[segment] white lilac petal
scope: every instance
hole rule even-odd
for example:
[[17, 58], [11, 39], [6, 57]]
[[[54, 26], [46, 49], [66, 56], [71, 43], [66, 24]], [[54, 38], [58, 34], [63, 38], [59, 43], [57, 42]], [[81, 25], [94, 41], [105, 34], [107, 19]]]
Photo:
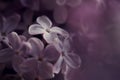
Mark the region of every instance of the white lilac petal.
[[44, 45], [42, 41], [40, 39], [33, 37], [29, 39], [28, 42], [30, 42], [31, 46], [32, 46], [31, 55], [32, 55], [38, 58], [41, 54], [42, 56], [42, 50], [44, 49]]
[[57, 35], [54, 33], [49, 33], [45, 32], [47, 33], [43, 34], [43, 38], [45, 39], [47, 43], [53, 44], [55, 42], [55, 38], [57, 38]]
[[41, 25], [37, 24], [33, 24], [31, 25], [30, 26], [28, 31], [29, 33], [30, 34], [32, 35], [43, 34], [45, 30], [44, 29]]
[[65, 37], [66, 38], [67, 38], [69, 37], [69, 33], [65, 30], [59, 27], [55, 26], [51, 28], [50, 31], [55, 33], [58, 34], [59, 34]]
[[71, 49], [70, 43], [70, 39], [68, 38], [66, 38], [63, 43], [63, 48], [64, 46], [63, 51], [70, 51]]
[[13, 32], [11, 33], [7, 36], [9, 41], [9, 43], [13, 49], [18, 50], [21, 46], [21, 40], [19, 36], [16, 32]]
[[80, 5], [82, 1], [83, 0], [67, 0], [66, 4], [71, 7], [76, 7]]
[[67, 0], [56, 0], [56, 3], [61, 6], [64, 5], [65, 5], [66, 1]]
[[65, 23], [67, 19], [68, 15], [68, 11], [66, 7], [64, 6], [59, 6], [55, 8], [53, 13], [54, 21], [55, 19], [56, 23], [61, 24]]
[[57, 38], [55, 39], [53, 44], [59, 53], [62, 53], [63, 51], [63, 45], [62, 41], [59, 40], [59, 38]]
[[11, 48], [8, 48], [0, 50], [0, 63], [5, 63], [12, 60], [14, 54], [13, 50], [9, 49]]
[[55, 45], [48, 45], [44, 50], [44, 56], [47, 61], [52, 61], [53, 62], [57, 61], [58, 57], [59, 59], [60, 54], [59, 53], [54, 46]]
[[54, 65], [53, 70], [54, 73], [58, 74], [60, 71], [62, 67], [63, 61], [63, 56], [61, 54], [59, 58], [57, 61]]
[[20, 15], [15, 13], [16, 14], [10, 15], [12, 16], [7, 17], [4, 19], [4, 23], [3, 32], [8, 33], [9, 33], [15, 29], [16, 29], [17, 26], [20, 20]]
[[68, 66], [75, 69], [75, 68], [79, 68], [81, 64], [81, 61], [80, 56], [76, 55], [78, 54], [73, 53], [69, 53], [67, 54], [63, 54], [66, 55], [62, 57], [64, 57], [64, 60]]
[[36, 22], [40, 24], [44, 29], [50, 29], [48, 28], [52, 27], [52, 23], [50, 19], [46, 16], [41, 16], [37, 18]]
[[43, 61], [41, 63], [39, 60], [38, 65], [38, 74], [41, 78], [46, 79], [50, 79], [54, 77], [53, 69], [53, 65], [51, 63]]

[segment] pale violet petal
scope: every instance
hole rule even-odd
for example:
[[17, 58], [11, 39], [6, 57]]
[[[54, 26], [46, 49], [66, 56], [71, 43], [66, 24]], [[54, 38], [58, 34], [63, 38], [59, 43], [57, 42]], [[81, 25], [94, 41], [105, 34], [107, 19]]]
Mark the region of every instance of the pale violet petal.
[[74, 68], [79, 68], [81, 64], [81, 61], [80, 56], [76, 55], [78, 54], [73, 53], [69, 53], [67, 54], [67, 53], [63, 55], [65, 56], [63, 56], [66, 63], [69, 67]]
[[58, 74], [60, 71], [62, 67], [63, 61], [63, 56], [61, 54], [59, 58], [57, 61], [54, 65], [53, 70], [54, 73]]
[[61, 35], [67, 38], [68, 36], [69, 38], [69, 33], [65, 30], [56, 26], [55, 26], [51, 28], [50, 31]]
[[33, 37], [29, 39], [28, 42], [30, 42], [31, 46], [32, 46], [31, 55], [32, 55], [38, 58], [41, 54], [42, 56], [42, 50], [44, 49], [44, 45], [42, 41], [40, 39]]
[[48, 62], [49, 61], [56, 62], [60, 55], [59, 53], [53, 45], [47, 45], [47, 46], [44, 50], [44, 56]]
[[28, 58], [23, 61], [25, 62], [23, 62], [19, 65], [21, 69], [21, 72], [24, 72], [22, 73], [27, 72], [32, 72], [30, 71], [36, 72], [37, 71], [38, 63], [37, 59], [33, 58]]
[[41, 16], [37, 18], [36, 22], [40, 24], [44, 29], [49, 29], [52, 25], [52, 23], [50, 19], [46, 16]]
[[11, 33], [7, 36], [9, 41], [9, 43], [13, 49], [18, 50], [21, 46], [21, 40], [19, 36], [16, 32], [13, 32]]
[[44, 32], [44, 30], [42, 26], [38, 24], [32, 24], [29, 28], [28, 32], [30, 32], [28, 33], [32, 35], [43, 34]]
[[56, 3], [61, 6], [61, 5], [65, 5], [66, 1], [67, 0], [56, 0]]
[[23, 41], [27, 41], [27, 40], [26, 36], [22, 35], [19, 35], [19, 36], [22, 42]]
[[50, 79], [54, 77], [53, 69], [53, 65], [51, 63], [43, 61], [42, 62], [38, 61], [38, 75], [42, 78], [46, 80], [46, 79]]

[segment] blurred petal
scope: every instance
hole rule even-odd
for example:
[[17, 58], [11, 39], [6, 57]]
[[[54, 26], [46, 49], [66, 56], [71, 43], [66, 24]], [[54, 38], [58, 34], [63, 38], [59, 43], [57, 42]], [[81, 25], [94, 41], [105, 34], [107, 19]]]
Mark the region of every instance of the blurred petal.
[[20, 66], [22, 73], [29, 72], [37, 73], [36, 72], [36, 70], [38, 65], [37, 64], [37, 60], [33, 58], [29, 58], [25, 60], [24, 61], [21, 65], [20, 63]]
[[42, 41], [40, 39], [33, 37], [29, 39], [28, 42], [30, 42], [30, 43], [32, 47], [32, 51], [31, 52], [33, 56], [38, 57], [41, 55], [43, 48], [44, 50], [44, 45]]
[[65, 5], [66, 1], [67, 0], [56, 0], [56, 3], [61, 6], [64, 5]]
[[49, 30], [52, 32], [54, 32], [63, 36], [67, 38], [69, 35], [69, 33], [63, 29], [58, 27], [53, 27]]
[[9, 42], [13, 49], [18, 50], [20, 48], [21, 44], [21, 40], [19, 36], [16, 32], [13, 32], [9, 34], [8, 37]]
[[37, 76], [37, 72], [38, 64], [36, 59], [32, 58], [29, 58], [25, 60], [24, 61], [20, 66], [21, 72], [22, 72], [22, 76], [24, 79], [25, 80], [35, 80], [35, 79]]
[[19, 36], [21, 40], [22, 41], [26, 41], [27, 39], [25, 36], [21, 35], [19, 35]]
[[39, 62], [38, 67], [38, 75], [44, 79], [49, 79], [54, 77], [53, 70], [53, 65], [50, 63], [46, 62], [42, 61], [44, 62]]
[[53, 45], [49, 45], [45, 48], [44, 53], [44, 55], [47, 60], [50, 61], [56, 62], [59, 57], [59, 55], [60, 55], [56, 49]]
[[36, 78], [36, 74], [35, 74], [32, 72], [25, 72], [21, 74], [23, 75], [22, 76], [23, 80], [35, 80]]
[[36, 21], [38, 22], [36, 23], [38, 23], [45, 29], [49, 29], [52, 25], [52, 23], [50, 19], [46, 16], [42, 16], [38, 17]]
[[40, 4], [39, 0], [20, 0], [23, 6], [27, 7], [33, 10], [39, 10], [39, 4]]
[[28, 57], [30, 54], [31, 49], [32, 51], [32, 47], [30, 43], [28, 42], [23, 42], [22, 46], [21, 46], [19, 55], [20, 55], [24, 57]]
[[13, 69], [19, 74], [21, 73], [20, 66], [20, 65], [24, 60], [24, 58], [18, 55], [14, 55], [13, 59], [12, 64]]
[[53, 13], [54, 18], [57, 23], [62, 24], [66, 22], [68, 16], [68, 12], [66, 7], [62, 6], [58, 6], [60, 7], [56, 7], [54, 10], [54, 15]]
[[62, 67], [63, 61], [63, 56], [61, 54], [59, 58], [57, 61], [54, 65], [53, 70], [54, 73], [58, 74], [60, 71]]
[[9, 49], [11, 48], [8, 48], [0, 50], [0, 63], [4, 63], [12, 60], [14, 54], [13, 50]]
[[29, 34], [34, 35], [39, 34], [43, 34], [44, 32], [44, 30], [42, 26], [38, 24], [32, 24], [31, 26], [30, 24], [29, 30]]
[[3, 32], [8, 33], [14, 30], [17, 26], [20, 20], [20, 15], [16, 14], [15, 14], [11, 15], [11, 16], [6, 18], [5, 20], [4, 18], [4, 23]]
[[67, 5], [71, 7], [76, 7], [80, 5], [82, 1], [83, 0], [67, 0]]
[[65, 54], [64, 59], [67, 65], [72, 68], [79, 68], [81, 64], [81, 60], [79, 56], [74, 53], [69, 53], [71, 54], [67, 53], [69, 54]]

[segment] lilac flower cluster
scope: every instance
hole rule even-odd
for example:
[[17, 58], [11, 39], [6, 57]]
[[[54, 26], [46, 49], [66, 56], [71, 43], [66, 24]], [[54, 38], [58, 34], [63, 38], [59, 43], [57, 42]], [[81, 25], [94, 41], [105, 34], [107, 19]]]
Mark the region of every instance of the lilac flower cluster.
[[120, 80], [120, 48], [119, 50], [120, 44], [120, 26], [119, 28], [120, 22], [120, 0], [0, 0], [0, 80]]
[[[53, 79], [59, 74], [63, 74], [63, 76], [64, 76], [68, 68], [74, 69], [79, 68], [81, 64], [81, 60], [79, 56], [75, 53], [71, 45], [70, 46], [71, 42], [72, 38], [71, 38], [69, 33], [64, 29], [55, 25], [50, 19], [49, 17], [44, 14], [43, 14], [40, 16], [36, 16], [35, 20], [33, 22], [33, 17], [34, 13], [39, 11], [40, 9], [40, 0], [20, 0], [20, 2], [22, 5], [22, 7], [26, 7], [25, 12], [22, 13], [22, 17], [21, 14], [18, 12], [19, 13], [15, 12], [14, 14], [10, 15], [2, 15], [1, 13], [0, 20], [0, 64], [3, 64], [5, 69], [5, 67], [8, 67], [12, 69], [12, 70], [16, 72], [16, 73], [21, 79], [22, 80], [42, 80]], [[61, 1], [62, 0], [56, 0], [56, 4], [61, 5], [69, 5], [73, 2], [72, 0], [70, 1], [65, 0]], [[77, 5], [79, 4], [74, 3]]]

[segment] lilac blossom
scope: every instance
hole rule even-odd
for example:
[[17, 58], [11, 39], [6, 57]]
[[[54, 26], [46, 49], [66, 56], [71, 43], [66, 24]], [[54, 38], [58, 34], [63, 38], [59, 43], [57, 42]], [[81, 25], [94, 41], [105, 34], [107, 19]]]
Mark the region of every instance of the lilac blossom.
[[[43, 53], [44, 45], [41, 40], [33, 37], [28, 40], [28, 44], [30, 44], [32, 48], [31, 47], [30, 54], [30, 55], [34, 57], [30, 58], [29, 58], [24, 61], [20, 66], [23, 73], [24, 74], [25, 73], [29, 75], [32, 73], [33, 73], [32, 78], [30, 80], [34, 79], [33, 80], [36, 78], [49, 79], [54, 77], [53, 69], [53, 65], [49, 62], [48, 62], [46, 57], [44, 55], [46, 54]], [[28, 76], [23, 76], [27, 79], [30, 77]]]
[[[60, 52], [60, 55], [59, 58], [55, 64], [54, 66], [54, 73], [59, 73], [63, 66], [66, 66], [67, 67], [67, 66], [74, 69], [76, 68], [79, 68], [81, 64], [81, 60], [80, 57], [75, 53], [73, 51], [71, 51], [70, 44], [68, 39], [64, 40], [63, 44], [61, 44], [62, 47], [61, 47], [61, 49], [59, 48], [60, 49], [59, 52]], [[59, 47], [59, 46], [58, 47]]]
[[12, 62], [13, 63], [13, 67], [15, 70], [16, 72], [17, 70], [18, 65], [15, 66], [14, 64], [17, 59], [16, 57], [18, 57], [22, 58], [23, 55], [26, 55], [26, 53], [28, 49], [26, 46], [26, 49], [23, 49], [23, 45], [22, 42], [26, 39], [22, 36], [20, 36], [22, 37], [18, 36], [18, 34], [14, 32], [13, 32], [9, 34], [8, 37], [9, 43], [9, 47], [4, 49], [0, 50], [0, 63]]
[[8, 17], [5, 17], [1, 16], [0, 19], [0, 28], [1, 26], [0, 33], [0, 41], [2, 41], [7, 44], [8, 44], [8, 38], [6, 36], [15, 29], [16, 29], [17, 26], [20, 20], [20, 15], [16, 14], [14, 14]]
[[68, 32], [63, 29], [56, 26], [53, 26], [52, 28], [52, 23], [50, 19], [46, 16], [40, 16], [42, 17], [38, 17], [36, 21], [38, 24], [32, 24], [29, 28], [29, 34], [34, 35], [39, 34], [43, 34], [43, 38], [45, 39], [47, 43], [55, 43], [55, 41], [58, 41], [58, 34], [64, 37], [69, 37], [69, 36]]

